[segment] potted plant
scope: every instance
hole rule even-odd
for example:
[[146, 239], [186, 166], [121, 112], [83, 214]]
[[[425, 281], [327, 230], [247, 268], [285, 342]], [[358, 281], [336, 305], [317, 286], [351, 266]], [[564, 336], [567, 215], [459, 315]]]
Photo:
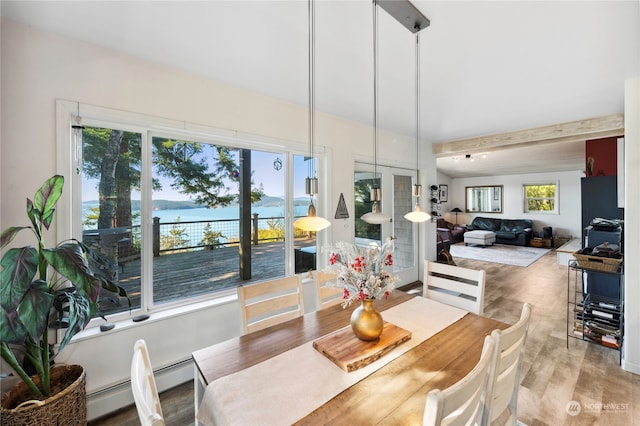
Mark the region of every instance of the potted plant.
[[[28, 410], [42, 411], [44, 403], [58, 401], [55, 395], [59, 391], [71, 393], [64, 387], [70, 383], [56, 383], [60, 376], [67, 376], [65, 380], [82, 388], [78, 391], [82, 406], [85, 407], [84, 370], [79, 366], [56, 368], [53, 362], [56, 356], [78, 332], [84, 329], [92, 317], [99, 313], [99, 296], [101, 287], [127, 298], [126, 291], [111, 280], [105, 258], [78, 240], [72, 239], [64, 241], [51, 248], [45, 246], [44, 231], [49, 229], [53, 221], [56, 204], [62, 193], [64, 182], [63, 176], [57, 175], [48, 179], [39, 189], [32, 200], [27, 198], [26, 209], [31, 225], [10, 227], [1, 233], [0, 249], [5, 249], [21, 230], [28, 229], [33, 232], [38, 245], [8, 248], [1, 259], [0, 285], [1, 307], [0, 319], [1, 353], [2, 359], [8, 363], [22, 381], [2, 397], [2, 424], [11, 423], [12, 416], [23, 424], [46, 423], [41, 417], [29, 418]], [[56, 350], [49, 340], [50, 328], [64, 329], [64, 334]], [[86, 417], [86, 409], [79, 413], [77, 404], [70, 415], [83, 418], [77, 422], [84, 424]], [[36, 405], [27, 409], [15, 406], [25, 400], [34, 400]], [[56, 417], [64, 416], [64, 409], [58, 406], [52, 414]]]

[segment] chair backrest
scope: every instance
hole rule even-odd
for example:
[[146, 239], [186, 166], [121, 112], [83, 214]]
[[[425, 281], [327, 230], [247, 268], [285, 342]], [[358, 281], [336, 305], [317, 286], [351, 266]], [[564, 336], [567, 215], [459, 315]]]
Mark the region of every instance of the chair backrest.
[[317, 296], [317, 305], [319, 310], [341, 303], [343, 299], [344, 290], [339, 287], [335, 287], [326, 284], [334, 282], [339, 274], [335, 272], [315, 271], [314, 273], [316, 282]]
[[133, 395], [140, 422], [142, 426], [164, 426], [165, 424], [152, 368], [148, 352], [145, 341], [141, 339], [135, 343], [131, 367], [131, 383]]
[[424, 267], [423, 296], [450, 305], [458, 307], [481, 316], [483, 312], [485, 277], [485, 270], [475, 270], [446, 264], [438, 263], [426, 260]]
[[238, 287], [238, 295], [242, 313], [243, 330], [245, 334], [265, 328], [304, 315], [302, 283], [299, 275], [290, 276]]
[[481, 425], [485, 407], [485, 399], [490, 365], [493, 358], [495, 343], [491, 336], [486, 336], [480, 360], [476, 365], [463, 379], [444, 390], [434, 389], [428, 393], [423, 420], [423, 425], [427, 426], [446, 425]]
[[491, 366], [487, 391], [486, 407], [484, 421], [488, 424], [495, 420], [508, 408], [510, 412], [512, 425], [517, 425], [517, 407], [518, 391], [520, 383], [520, 372], [529, 325], [531, 313], [531, 305], [525, 303], [522, 309], [520, 320], [510, 327], [504, 330], [494, 330], [491, 334], [496, 343], [496, 348]]

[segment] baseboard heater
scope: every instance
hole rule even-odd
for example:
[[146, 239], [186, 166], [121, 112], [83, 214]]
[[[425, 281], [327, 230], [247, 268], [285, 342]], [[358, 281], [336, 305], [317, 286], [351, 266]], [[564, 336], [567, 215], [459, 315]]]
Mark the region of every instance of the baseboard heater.
[[[131, 388], [131, 381], [129, 379], [105, 388], [87, 394], [87, 416], [88, 420], [93, 420], [120, 409], [134, 404]], [[189, 381], [193, 381], [193, 363], [192, 358], [187, 358], [170, 365], [154, 370], [154, 375], [159, 392], [169, 389]]]

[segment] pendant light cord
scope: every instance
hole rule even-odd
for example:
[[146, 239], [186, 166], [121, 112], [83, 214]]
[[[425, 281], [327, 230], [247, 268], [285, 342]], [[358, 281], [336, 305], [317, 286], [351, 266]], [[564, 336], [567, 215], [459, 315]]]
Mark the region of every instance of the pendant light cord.
[[374, 149], [374, 183], [377, 178], [377, 151], [378, 133], [377, 121], [378, 117], [377, 104], [378, 78], [377, 74], [378, 62], [377, 54], [378, 36], [378, 12], [376, 0], [372, 0], [373, 10], [373, 105]]
[[313, 155], [314, 135], [314, 122], [315, 100], [315, 3], [313, 0], [309, 0], [308, 5], [309, 27], [309, 59], [309, 95], [309, 139], [310, 151], [308, 171], [309, 178], [314, 178], [314, 159]]
[[415, 106], [416, 114], [416, 171], [417, 169], [416, 181], [419, 186], [420, 183], [420, 169], [419, 165], [420, 159], [419, 153], [420, 137], [419, 138], [420, 132], [420, 87], [420, 51], [419, 47], [420, 43], [420, 33], [418, 27], [418, 32], [416, 32], [416, 44], [415, 48], [416, 64], [416, 108]]

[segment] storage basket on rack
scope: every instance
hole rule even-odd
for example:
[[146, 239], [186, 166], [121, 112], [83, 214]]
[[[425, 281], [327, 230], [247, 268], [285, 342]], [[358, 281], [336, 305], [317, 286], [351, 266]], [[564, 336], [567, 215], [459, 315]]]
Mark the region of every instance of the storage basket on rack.
[[622, 255], [619, 259], [606, 257], [594, 256], [582, 254], [582, 250], [579, 250], [573, 253], [573, 254], [579, 267], [608, 272], [618, 272], [623, 261]]

